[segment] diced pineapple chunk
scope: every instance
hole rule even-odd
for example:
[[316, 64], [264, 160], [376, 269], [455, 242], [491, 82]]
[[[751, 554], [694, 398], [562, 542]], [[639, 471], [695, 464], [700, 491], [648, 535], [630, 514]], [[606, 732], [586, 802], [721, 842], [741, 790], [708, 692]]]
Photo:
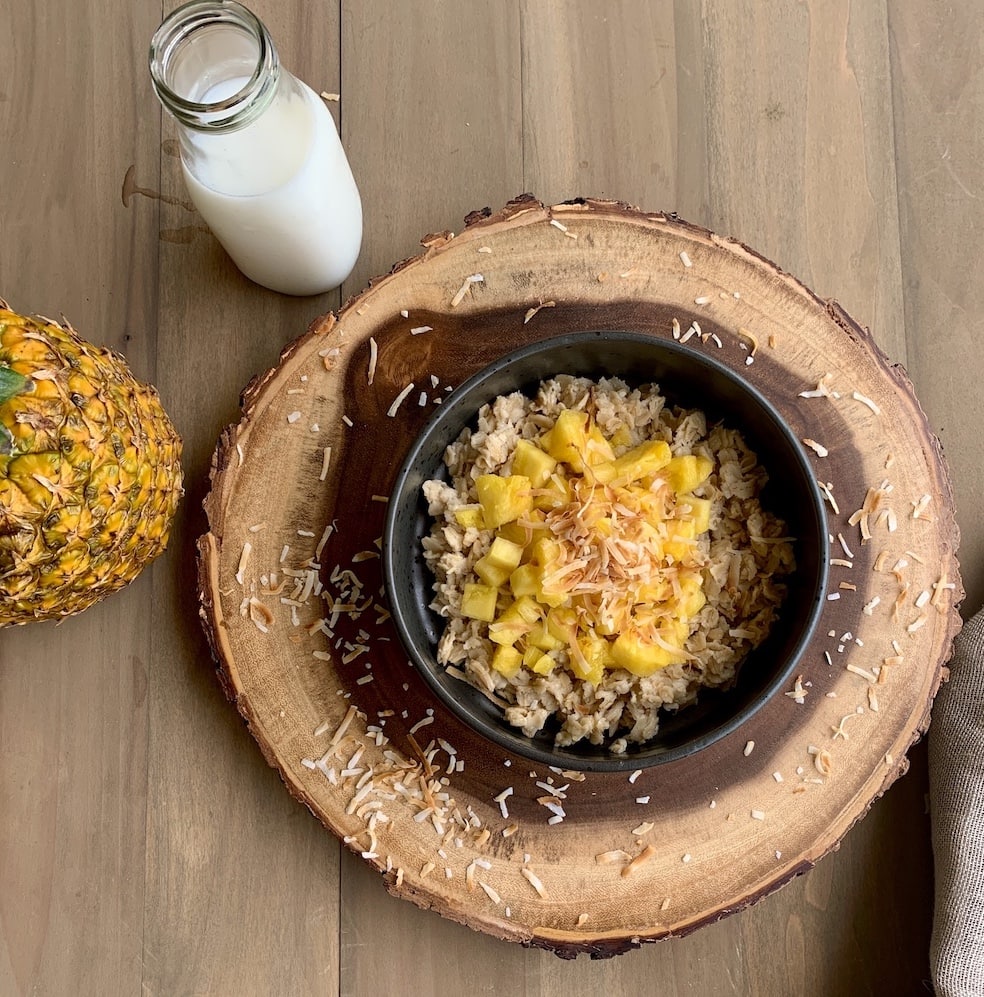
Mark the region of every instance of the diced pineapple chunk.
[[565, 646], [566, 641], [554, 635], [548, 627], [546, 620], [540, 620], [527, 635], [527, 643], [543, 651], [558, 650]]
[[488, 552], [476, 562], [475, 567], [476, 574], [487, 584], [498, 587], [503, 585], [509, 578], [513, 570], [519, 566], [524, 547], [500, 536], [495, 536]]
[[646, 677], [665, 667], [686, 660], [684, 655], [676, 656], [658, 644], [644, 640], [638, 633], [627, 631], [617, 637], [611, 647], [612, 658], [615, 664], [640, 677]]
[[584, 457], [587, 441], [588, 415], [581, 411], [563, 409], [559, 414], [554, 426], [544, 438], [545, 447], [548, 453], [558, 461], [562, 461], [580, 474], [584, 469]]
[[549, 675], [553, 670], [556, 665], [555, 661], [549, 654], [543, 654], [532, 667], [532, 671], [540, 675]]
[[591, 631], [577, 635], [574, 643], [569, 646], [569, 668], [577, 677], [596, 685], [602, 681], [606, 666], [612, 662], [608, 642]]
[[568, 480], [555, 471], [548, 479], [534, 500], [534, 506], [536, 510], [549, 510], [565, 506], [573, 500], [573, 490]]
[[509, 586], [514, 599], [523, 596], [536, 596], [539, 590], [540, 569], [532, 563], [519, 565], [509, 576]]
[[690, 575], [681, 580], [680, 617], [688, 621], [699, 612], [706, 602], [706, 597], [703, 590], [702, 580], [699, 575]]
[[511, 522], [530, 512], [532, 508], [532, 488], [530, 479], [522, 475], [501, 476], [493, 474], [479, 476], [476, 480], [476, 488], [486, 528], [494, 529]]
[[529, 478], [533, 487], [538, 488], [542, 487], [550, 477], [557, 464], [557, 460], [533, 442], [522, 438], [517, 443], [513, 459], [513, 473]]
[[462, 505], [454, 511], [454, 517], [456, 522], [465, 529], [470, 528], [482, 529], [485, 525], [481, 507], [480, 505]]
[[461, 610], [463, 615], [470, 618], [490, 623], [495, 619], [495, 612], [498, 593], [497, 587], [485, 584], [466, 582], [463, 587]]
[[511, 678], [519, 671], [523, 664], [523, 654], [514, 647], [500, 644], [494, 651], [491, 664], [493, 669], [507, 678]]
[[664, 440], [643, 442], [616, 459], [599, 465], [594, 470], [595, 476], [603, 483], [614, 481], [629, 483], [638, 480], [661, 470], [671, 463], [671, 451], [669, 446]]
[[678, 499], [679, 504], [690, 507], [689, 517], [694, 523], [696, 535], [706, 532], [710, 526], [711, 502], [707, 499], [698, 498], [690, 494], [684, 494]]
[[592, 422], [587, 434], [585, 449], [585, 462], [590, 466], [613, 460], [615, 456], [611, 443], [606, 439], [600, 428]]
[[671, 458], [664, 468], [664, 473], [671, 488], [678, 494], [690, 492], [699, 486], [710, 474], [714, 464], [708, 459], [698, 455], [685, 455]]
[[511, 645], [528, 633], [541, 618], [542, 609], [534, 599], [528, 596], [523, 596], [513, 602], [491, 622], [489, 629], [489, 637], [496, 644]]

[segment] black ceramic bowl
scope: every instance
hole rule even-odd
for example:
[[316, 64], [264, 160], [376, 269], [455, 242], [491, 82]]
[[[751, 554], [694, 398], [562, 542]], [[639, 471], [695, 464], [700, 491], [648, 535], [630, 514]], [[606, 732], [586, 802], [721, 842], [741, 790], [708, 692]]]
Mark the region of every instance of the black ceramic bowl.
[[[635, 770], [695, 753], [737, 729], [787, 684], [816, 627], [823, 604], [828, 566], [828, 540], [824, 506], [811, 467], [796, 437], [770, 402], [734, 371], [696, 349], [645, 334], [607, 331], [575, 333], [538, 342], [505, 356], [466, 381], [438, 408], [412, 447], [399, 471], [388, 507], [383, 548], [384, 578], [394, 620], [409, 656], [436, 696], [469, 726], [502, 747], [535, 761], [568, 769], [603, 771]], [[663, 713], [656, 737], [621, 754], [583, 742], [564, 748], [556, 747], [549, 729], [530, 739], [506, 722], [500, 710], [476, 689], [449, 674], [436, 659], [436, 647], [445, 623], [431, 608], [433, 578], [424, 561], [421, 541], [433, 525], [421, 490], [425, 480], [448, 476], [443, 461], [445, 449], [468, 425], [475, 425], [479, 408], [496, 397], [519, 389], [532, 396], [539, 382], [560, 373], [596, 378], [616, 375], [631, 384], [656, 383], [669, 403], [706, 412], [710, 424], [722, 420], [742, 433], [771, 479], [762, 494], [763, 505], [784, 519], [795, 542], [796, 572], [787, 579], [788, 594], [767, 640], [746, 657], [731, 688], [701, 691], [697, 703], [675, 713]]]

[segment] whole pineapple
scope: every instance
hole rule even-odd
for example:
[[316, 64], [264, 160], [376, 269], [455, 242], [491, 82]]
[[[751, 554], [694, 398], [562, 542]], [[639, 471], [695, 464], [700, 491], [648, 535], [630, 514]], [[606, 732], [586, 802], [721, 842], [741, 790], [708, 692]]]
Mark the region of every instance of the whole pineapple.
[[181, 442], [161, 405], [156, 390], [135, 380], [121, 356], [86, 343], [70, 326], [17, 314], [0, 298], [0, 627], [75, 614], [131, 581], [146, 564], [165, 549], [173, 516], [182, 493]]

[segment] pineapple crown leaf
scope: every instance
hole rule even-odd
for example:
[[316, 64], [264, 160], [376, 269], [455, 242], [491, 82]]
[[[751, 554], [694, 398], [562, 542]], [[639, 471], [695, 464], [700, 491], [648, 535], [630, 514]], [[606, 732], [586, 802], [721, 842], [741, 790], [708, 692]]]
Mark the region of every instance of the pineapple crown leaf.
[[4, 403], [23, 391], [29, 382], [29, 378], [19, 373], [8, 366], [0, 363], [0, 404]]

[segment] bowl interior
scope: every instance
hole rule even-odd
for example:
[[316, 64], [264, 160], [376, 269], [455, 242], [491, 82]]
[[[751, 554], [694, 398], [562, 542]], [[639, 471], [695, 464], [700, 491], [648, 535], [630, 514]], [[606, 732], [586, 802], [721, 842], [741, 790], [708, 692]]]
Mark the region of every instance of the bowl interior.
[[[736, 729], [788, 681], [818, 622], [826, 586], [828, 547], [823, 501], [803, 449], [772, 405], [729, 367], [681, 344], [637, 332], [580, 332], [535, 343], [507, 355], [465, 382], [442, 404], [410, 450], [398, 474], [388, 508], [384, 539], [384, 576], [394, 620], [408, 653], [435, 694], [468, 725], [510, 751], [540, 762], [571, 769], [611, 771], [632, 770], [690, 755]], [[433, 577], [424, 560], [421, 541], [433, 524], [421, 491], [425, 480], [449, 477], [443, 462], [445, 449], [467, 425], [474, 425], [479, 407], [516, 389], [532, 395], [540, 381], [561, 374], [592, 377], [618, 376], [633, 386], [654, 382], [670, 404], [705, 411], [711, 424], [720, 420], [740, 431], [770, 476], [761, 502], [784, 519], [794, 540], [797, 570], [786, 579], [788, 594], [767, 640], [747, 656], [732, 688], [701, 691], [697, 703], [676, 713], [663, 712], [656, 737], [619, 755], [602, 746], [580, 743], [564, 748], [555, 747], [549, 727], [531, 739], [506, 722], [499, 709], [475, 688], [449, 675], [436, 659], [436, 646], [445, 623], [431, 608]]]

